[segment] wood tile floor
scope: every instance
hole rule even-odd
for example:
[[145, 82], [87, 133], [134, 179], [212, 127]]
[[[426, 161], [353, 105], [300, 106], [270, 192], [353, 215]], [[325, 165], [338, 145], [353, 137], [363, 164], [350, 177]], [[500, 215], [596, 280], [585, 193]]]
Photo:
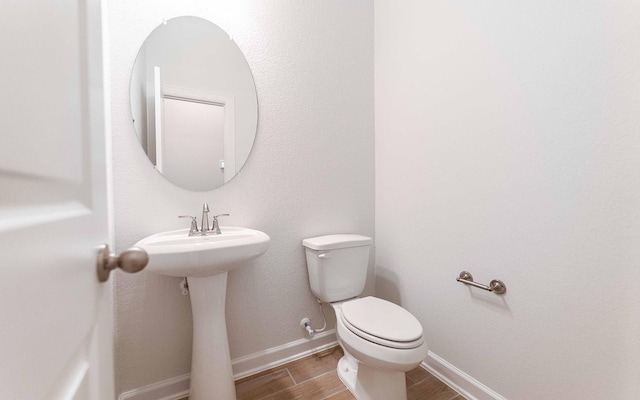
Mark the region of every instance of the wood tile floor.
[[[355, 399], [338, 378], [336, 370], [337, 362], [343, 354], [341, 348], [336, 347], [236, 381], [237, 400], [351, 400]], [[417, 367], [406, 374], [408, 400], [466, 400], [463, 397], [421, 367]]]

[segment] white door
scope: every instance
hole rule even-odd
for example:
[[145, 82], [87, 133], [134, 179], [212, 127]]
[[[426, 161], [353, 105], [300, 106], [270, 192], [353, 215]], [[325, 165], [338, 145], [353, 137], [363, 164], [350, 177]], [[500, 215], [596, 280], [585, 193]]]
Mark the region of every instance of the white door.
[[103, 75], [101, 0], [1, 0], [0, 5], [0, 399], [26, 400], [87, 399], [113, 400], [112, 346], [109, 305], [110, 283], [100, 284], [96, 277], [95, 246], [108, 241], [105, 133], [105, 95]]
[[[224, 169], [219, 167], [225, 158], [224, 148], [225, 122], [225, 106], [182, 98], [173, 98], [165, 96], [163, 100], [163, 151], [162, 156], [165, 169], [162, 174], [172, 182], [183, 188], [196, 191], [211, 190], [221, 186], [225, 183]], [[185, 136], [184, 132], [190, 133]]]

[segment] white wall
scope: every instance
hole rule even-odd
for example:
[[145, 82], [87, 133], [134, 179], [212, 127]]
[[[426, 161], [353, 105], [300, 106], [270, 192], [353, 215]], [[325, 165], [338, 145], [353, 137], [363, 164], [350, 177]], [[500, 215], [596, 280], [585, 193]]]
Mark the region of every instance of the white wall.
[[[319, 323], [321, 318], [309, 288], [301, 239], [340, 231], [373, 235], [374, 166], [373, 119], [373, 7], [370, 1], [264, 1], [260, 0], [228, 1], [112, 0], [108, 2], [111, 58], [113, 149], [116, 245], [119, 252], [151, 233], [189, 226], [176, 215], [188, 213], [198, 214], [203, 201], [208, 201], [212, 212], [232, 214], [222, 225], [244, 226], [264, 231], [272, 237], [268, 252], [245, 268], [229, 274], [227, 302], [227, 317], [232, 359], [305, 337], [298, 323], [306, 314]], [[194, 15], [211, 20], [232, 35], [245, 54], [255, 78], [259, 102], [259, 120], [256, 144], [242, 173], [225, 186], [212, 192], [196, 193], [177, 188], [156, 173], [137, 142], [129, 112], [129, 78], [137, 52], [147, 35], [163, 20], [181, 15]], [[189, 299], [180, 295], [179, 280], [143, 273], [136, 275], [116, 274], [116, 394], [190, 372], [191, 320]]]
[[[640, 399], [640, 284], [637, 278], [640, 256], [640, 15], [640, 3], [629, 1], [443, 1], [375, 1], [376, 242], [377, 294], [402, 303], [420, 319], [425, 329], [431, 351], [509, 399]], [[453, 279], [466, 268], [483, 284], [497, 277], [505, 282], [509, 291], [502, 297], [463, 286]]]

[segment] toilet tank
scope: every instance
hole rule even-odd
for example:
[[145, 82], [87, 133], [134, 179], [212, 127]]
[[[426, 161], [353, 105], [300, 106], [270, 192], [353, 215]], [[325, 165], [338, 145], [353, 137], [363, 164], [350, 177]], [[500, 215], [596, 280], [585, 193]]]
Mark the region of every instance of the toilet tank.
[[323, 302], [332, 302], [344, 300], [360, 295], [364, 289], [366, 281], [370, 248], [371, 238], [364, 236], [352, 234], [336, 234], [304, 239], [303, 244], [306, 251], [306, 257], [310, 286], [314, 295]]

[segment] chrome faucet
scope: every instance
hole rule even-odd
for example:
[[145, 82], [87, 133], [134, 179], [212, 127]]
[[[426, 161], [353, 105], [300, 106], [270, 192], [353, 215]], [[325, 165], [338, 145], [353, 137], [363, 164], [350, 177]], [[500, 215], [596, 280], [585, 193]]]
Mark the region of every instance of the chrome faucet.
[[195, 216], [187, 215], [181, 215], [177, 218], [191, 218], [191, 223], [190, 228], [188, 236], [200, 235], [199, 236], [213, 235], [217, 235], [221, 234], [218, 218], [224, 216], [229, 216], [229, 214], [221, 214], [213, 216], [213, 220], [211, 228], [209, 225], [208, 213], [210, 212], [208, 204], [204, 202], [202, 212], [201, 226], [202, 227], [198, 228], [197, 219]]
[[209, 227], [209, 222], [208, 218], [209, 208], [208, 204], [205, 202], [204, 204], [203, 202], [202, 212], [201, 227], [200, 231], [202, 232], [206, 232], [210, 230]]

